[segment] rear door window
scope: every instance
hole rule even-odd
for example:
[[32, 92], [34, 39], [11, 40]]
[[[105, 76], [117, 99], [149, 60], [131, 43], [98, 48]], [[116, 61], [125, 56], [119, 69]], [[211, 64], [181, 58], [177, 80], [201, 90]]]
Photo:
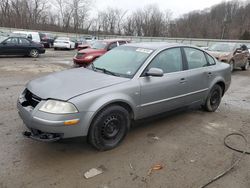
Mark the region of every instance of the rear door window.
[[184, 48], [184, 52], [185, 52], [188, 64], [189, 69], [194, 69], [208, 66], [208, 65], [204, 52], [200, 50], [193, 48]]
[[108, 49], [110, 50], [116, 47], [117, 47], [117, 42], [110, 44], [109, 48]]
[[119, 45], [123, 45], [128, 43], [125, 41], [119, 41]]
[[215, 65], [216, 63], [214, 59], [214, 57], [213, 59], [210, 55], [206, 54], [206, 55], [209, 65]]
[[19, 44], [24, 44], [22, 45], [30, 44], [30, 41], [26, 39], [22, 38], [19, 38]]

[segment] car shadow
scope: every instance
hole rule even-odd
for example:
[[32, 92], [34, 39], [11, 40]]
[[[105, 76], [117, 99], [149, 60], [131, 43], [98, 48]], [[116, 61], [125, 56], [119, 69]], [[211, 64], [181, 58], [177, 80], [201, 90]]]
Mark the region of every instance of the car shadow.
[[32, 57], [21, 55], [0, 55], [0, 58], [30, 58]]

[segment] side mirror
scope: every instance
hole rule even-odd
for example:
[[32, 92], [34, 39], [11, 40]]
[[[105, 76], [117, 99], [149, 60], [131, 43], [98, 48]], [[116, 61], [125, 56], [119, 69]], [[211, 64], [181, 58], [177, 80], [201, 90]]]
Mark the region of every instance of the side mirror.
[[242, 53], [242, 49], [238, 48], [239, 49], [236, 49], [235, 53]]
[[4, 41], [4, 42], [1, 43], [4, 45], [6, 45], [8, 43]]
[[158, 68], [151, 68], [146, 72], [146, 76], [158, 77], [162, 77], [164, 74], [163, 70]]

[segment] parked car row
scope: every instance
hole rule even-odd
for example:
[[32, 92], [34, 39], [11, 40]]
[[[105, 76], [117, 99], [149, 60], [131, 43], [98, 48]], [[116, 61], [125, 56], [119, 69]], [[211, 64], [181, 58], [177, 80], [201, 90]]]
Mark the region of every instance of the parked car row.
[[[96, 59], [108, 51], [118, 46], [125, 44], [129, 42], [128, 40], [120, 39], [113, 39], [98, 41], [97, 42], [96, 37], [90, 36], [82, 36], [77, 38], [67, 37], [56, 37], [55, 35], [48, 33], [25, 31], [14, 31], [8, 36], [13, 37], [26, 38], [29, 42], [32, 41], [35, 43], [41, 44], [45, 47], [49, 48], [53, 47], [54, 50], [65, 49], [71, 50], [76, 49], [79, 50], [73, 59], [74, 64], [77, 66], [82, 66], [86, 67]], [[201, 47], [215, 57], [220, 61], [230, 64], [232, 72], [236, 68], [240, 68], [243, 70], [249, 69], [250, 55], [250, 45], [242, 45], [238, 43], [216, 43], [209, 47]], [[14, 49], [18, 49], [15, 43], [10, 44], [6, 45], [1, 44], [1, 48], [0, 54], [4, 55], [19, 55], [25, 52], [27, 55], [27, 48], [20, 50], [22, 47], [21, 43], [17, 45], [19, 49], [16, 53]], [[7, 35], [7, 33], [0, 32], [0, 40], [5, 38]], [[38, 56], [36, 55], [37, 53], [33, 53], [32, 57], [36, 56], [38, 57], [40, 53], [45, 50], [38, 49]], [[12, 48], [12, 51], [5, 50], [5, 48]], [[13, 47], [9, 46], [13, 45]]]

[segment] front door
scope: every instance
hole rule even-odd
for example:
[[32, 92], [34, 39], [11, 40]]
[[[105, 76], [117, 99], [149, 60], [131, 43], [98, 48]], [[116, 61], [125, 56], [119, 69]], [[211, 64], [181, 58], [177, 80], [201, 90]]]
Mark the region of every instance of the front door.
[[183, 68], [182, 54], [180, 48], [171, 48], [173, 49], [168, 49], [159, 53], [152, 61], [146, 69], [145, 72], [151, 68], [158, 68], [163, 70], [164, 74], [162, 77], [155, 77], [143, 75], [139, 79], [141, 90], [141, 98], [140, 113], [139, 118], [141, 118], [157, 114], [180, 107], [185, 105], [185, 95], [188, 91], [186, 79], [186, 73]]
[[2, 55], [19, 55], [20, 53], [18, 46], [18, 38], [14, 37], [10, 37], [12, 38], [9, 38], [2, 43], [2, 48], [1, 46], [2, 51]]

